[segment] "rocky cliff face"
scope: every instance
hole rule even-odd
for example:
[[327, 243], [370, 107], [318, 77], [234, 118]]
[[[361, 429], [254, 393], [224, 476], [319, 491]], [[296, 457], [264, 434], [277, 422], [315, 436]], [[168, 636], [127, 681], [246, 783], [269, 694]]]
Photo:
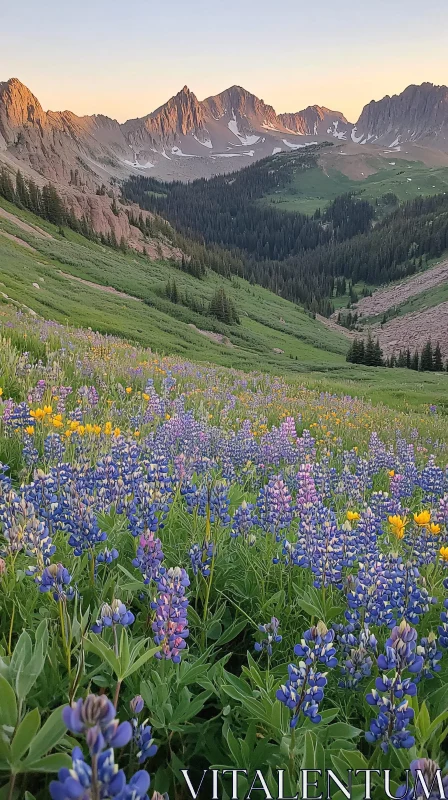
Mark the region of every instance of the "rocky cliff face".
[[263, 101], [240, 86], [233, 86], [217, 95], [212, 96], [203, 101], [202, 105], [208, 117], [212, 117], [216, 122], [227, 115], [231, 117], [235, 116], [240, 118], [241, 120], [246, 119], [248, 123], [255, 125], [259, 128], [264, 125], [278, 125], [277, 115], [272, 106], [266, 105]]
[[49, 179], [66, 184], [74, 184], [94, 191], [101, 184], [146, 171], [158, 177], [188, 179], [210, 175], [243, 167], [252, 160], [307, 145], [306, 136], [327, 137], [327, 131], [344, 119], [342, 114], [315, 106], [293, 115], [277, 115], [273, 107], [241, 87], [234, 86], [201, 102], [186, 86], [166, 103], [145, 117], [129, 120], [123, 124], [104, 116], [79, 117], [71, 112], [45, 112], [36, 97], [17, 78], [0, 84], [0, 150]]
[[315, 105], [308, 107], [302, 111], [290, 114], [279, 114], [278, 118], [288, 131], [304, 135], [320, 135], [328, 132], [328, 128], [337, 120], [345, 125], [350, 125], [342, 112], [332, 111], [324, 107]]
[[165, 104], [144, 118], [127, 121], [121, 128], [128, 141], [138, 146], [145, 142], [148, 136], [155, 145], [161, 142], [168, 143], [175, 140], [179, 135], [186, 135], [199, 132], [204, 126], [205, 122], [202, 106], [188, 87], [184, 86], [182, 90]]
[[380, 143], [396, 146], [403, 142], [421, 141], [444, 151], [448, 151], [448, 86], [436, 86], [430, 83], [424, 83], [420, 86], [410, 85], [400, 95], [388, 96], [379, 101], [373, 101], [365, 106], [357, 123], [357, 130], [370, 138], [372, 142], [376, 140]]

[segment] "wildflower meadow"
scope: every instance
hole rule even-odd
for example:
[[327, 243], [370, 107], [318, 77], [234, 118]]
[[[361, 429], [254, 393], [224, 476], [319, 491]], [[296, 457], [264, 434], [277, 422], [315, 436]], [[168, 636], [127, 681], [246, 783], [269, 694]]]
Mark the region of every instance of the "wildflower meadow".
[[[2, 310], [0, 372], [0, 799], [143, 800], [161, 795], [181, 800], [199, 792], [199, 797], [295, 797], [303, 770], [333, 770], [339, 781], [332, 796], [342, 800], [347, 784], [354, 800], [366, 797], [365, 772], [389, 769], [389, 797], [423, 796], [416, 783], [445, 768], [448, 725], [448, 420], [433, 404], [407, 414], [348, 395], [321, 393], [293, 380], [215, 367], [157, 355], [117, 339]], [[372, 798], [386, 796], [372, 776]]]

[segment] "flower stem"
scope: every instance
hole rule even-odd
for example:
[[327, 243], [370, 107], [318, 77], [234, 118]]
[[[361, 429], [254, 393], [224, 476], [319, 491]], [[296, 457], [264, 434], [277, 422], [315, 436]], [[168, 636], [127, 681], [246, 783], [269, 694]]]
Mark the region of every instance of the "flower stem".
[[113, 704], [115, 708], [117, 710], [117, 706], [121, 687], [121, 681], [117, 681], [114, 697]]
[[64, 618], [64, 612], [63, 603], [61, 599], [58, 603], [60, 620], [61, 626], [61, 634], [63, 645], [64, 651], [66, 656], [67, 664], [68, 680], [70, 686], [71, 676], [71, 656], [70, 647], [67, 640], [66, 632], [66, 628]]
[[17, 774], [13, 773], [11, 776], [10, 780], [9, 789], [8, 793], [7, 800], [12, 800], [14, 792], [15, 785]]
[[12, 642], [13, 626], [15, 615], [15, 604], [13, 604], [13, 605], [10, 624], [8, 640], [8, 655], [11, 656], [12, 654]]

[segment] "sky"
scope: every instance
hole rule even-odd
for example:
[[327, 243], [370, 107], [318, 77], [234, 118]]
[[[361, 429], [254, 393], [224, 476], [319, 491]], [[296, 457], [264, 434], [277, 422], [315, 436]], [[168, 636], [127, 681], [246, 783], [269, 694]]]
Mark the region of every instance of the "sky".
[[298, 111], [313, 103], [342, 111], [350, 121], [356, 121], [365, 103], [401, 91], [409, 84], [427, 82], [448, 84], [448, 31], [445, 0], [357, 0], [275, 0], [169, 0], [131, 0], [21, 0], [19, 16], [16, 3], [0, 0], [0, 82], [16, 76], [36, 95], [45, 110], [70, 110], [79, 115], [101, 113], [122, 121], [149, 113], [187, 85], [201, 100], [237, 83], [275, 107], [277, 113]]

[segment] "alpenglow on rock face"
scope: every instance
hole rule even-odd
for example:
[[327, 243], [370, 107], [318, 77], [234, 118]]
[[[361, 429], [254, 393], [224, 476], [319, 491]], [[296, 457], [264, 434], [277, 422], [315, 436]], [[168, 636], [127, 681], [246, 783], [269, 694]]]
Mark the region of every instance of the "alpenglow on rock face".
[[448, 86], [436, 86], [430, 83], [408, 86], [400, 95], [387, 96], [378, 101], [372, 101], [364, 107], [357, 124], [358, 132], [389, 146], [396, 146], [400, 143], [418, 141], [448, 152]]
[[112, 178], [121, 179], [133, 174], [149, 174], [157, 178], [187, 180], [239, 169], [267, 156], [301, 149], [312, 144], [326, 141], [362, 145], [366, 144], [398, 149], [406, 142], [415, 142], [448, 152], [448, 88], [425, 83], [420, 86], [410, 86], [398, 95], [367, 104], [355, 126], [341, 113], [316, 104], [294, 113], [276, 113], [273, 107], [241, 87], [235, 85], [216, 95], [200, 100], [187, 86], [157, 109], [143, 117], [128, 120], [122, 124], [104, 115], [78, 116], [69, 111], [58, 112], [44, 111], [37, 98], [17, 78], [0, 84], [0, 162], [6, 158], [30, 168], [47, 179], [73, 186], [73, 175], [76, 171], [76, 185], [92, 191]]
[[129, 120], [122, 124], [103, 115], [79, 117], [69, 111], [58, 112], [44, 111], [37, 98], [17, 78], [0, 84], [0, 151], [49, 179], [71, 185], [75, 169], [80, 184], [91, 190], [114, 177], [119, 179], [132, 174], [150, 174], [156, 177], [188, 179], [239, 169], [258, 159], [283, 151], [288, 152], [328, 138], [327, 130], [342, 125], [349, 139], [351, 127], [342, 114], [315, 106], [294, 114], [277, 115], [273, 107], [241, 87], [233, 86], [219, 94], [200, 101], [187, 86], [159, 108], [143, 117]]

